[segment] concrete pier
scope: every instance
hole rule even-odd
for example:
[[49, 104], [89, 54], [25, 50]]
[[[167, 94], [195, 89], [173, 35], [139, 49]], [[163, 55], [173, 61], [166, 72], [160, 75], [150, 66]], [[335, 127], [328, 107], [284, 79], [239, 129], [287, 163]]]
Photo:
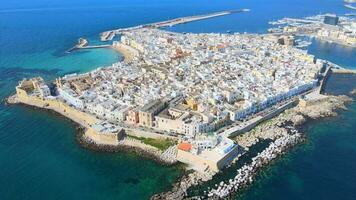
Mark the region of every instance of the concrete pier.
[[356, 70], [341, 68], [332, 68], [332, 72], [334, 73], [343, 74], [356, 74]]
[[200, 15], [191, 16], [176, 18], [169, 20], [158, 22], [130, 27], [107, 31], [100, 34], [101, 36], [101, 40], [104, 41], [109, 41], [113, 39], [116, 34], [120, 34], [123, 32], [142, 28], [147, 27], [156, 28], [160, 28], [182, 24], [211, 18], [223, 16], [232, 14], [236, 13], [245, 12], [251, 11], [248, 9], [241, 9], [237, 10], [230, 10]]
[[115, 36], [115, 34], [116, 36], [115, 31], [109, 31], [101, 33], [100, 37], [101, 41], [108, 41], [112, 40]]
[[70, 53], [77, 50], [84, 49], [91, 49], [106, 48], [110, 48], [113, 46], [111, 45], [100, 45], [84, 46], [79, 46], [77, 45], [72, 48], [66, 51], [68, 53]]

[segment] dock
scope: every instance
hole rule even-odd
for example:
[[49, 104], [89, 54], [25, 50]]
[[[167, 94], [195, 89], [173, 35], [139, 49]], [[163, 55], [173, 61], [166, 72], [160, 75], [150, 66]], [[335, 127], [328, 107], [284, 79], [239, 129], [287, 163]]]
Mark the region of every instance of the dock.
[[190, 16], [184, 17], [176, 18], [169, 20], [158, 22], [147, 24], [135, 26], [133, 27], [123, 28], [112, 30], [106, 31], [100, 34], [101, 41], [108, 41], [112, 40], [115, 36], [116, 34], [120, 34], [124, 32], [138, 29], [143, 28], [161, 28], [174, 26], [179, 24], [183, 24], [191, 22], [203, 20], [211, 18], [219, 17], [228, 15], [236, 13], [246, 12], [251, 11], [248, 9], [241, 9], [237, 10], [232, 10], [216, 12], [207, 14]]
[[79, 38], [78, 43], [79, 44], [77, 44], [73, 47], [67, 50], [66, 53], [69, 53], [76, 50], [87, 46], [88, 45], [88, 41], [84, 38]]
[[100, 34], [100, 40], [103, 41], [111, 41], [115, 36], [116, 35], [114, 31], [107, 31]]
[[70, 53], [77, 50], [84, 49], [89, 49], [106, 48], [110, 48], [113, 46], [111, 45], [93, 45], [89, 46], [88, 44], [90, 43], [86, 40], [87, 39], [81, 38], [78, 40], [78, 44], [71, 48], [66, 51], [66, 53]]
[[331, 69], [333, 73], [342, 74], [356, 74], [356, 70], [351, 69], [339, 68], [333, 68]]
[[174, 19], [155, 23], [148, 25], [155, 28], [159, 28], [177, 25], [180, 24], [188, 23], [190, 22], [202, 20], [211, 18], [223, 16], [235, 13], [244, 12], [250, 11], [247, 9], [244, 9], [240, 10], [224, 11], [212, 13], [208, 14], [192, 16], [185, 17], [179, 18]]
[[79, 49], [90, 49], [105, 48], [110, 48], [113, 46], [111, 45], [95, 45], [91, 46], [88, 46], [76, 48]]

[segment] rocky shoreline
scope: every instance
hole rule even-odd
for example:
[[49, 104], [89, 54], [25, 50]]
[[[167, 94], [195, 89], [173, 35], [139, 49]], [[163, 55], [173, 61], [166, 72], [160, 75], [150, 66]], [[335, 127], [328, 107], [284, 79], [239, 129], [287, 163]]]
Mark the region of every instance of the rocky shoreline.
[[90, 150], [100, 152], [108, 152], [112, 153], [117, 152], [123, 152], [134, 153], [140, 156], [151, 159], [162, 165], [171, 166], [177, 163], [173, 162], [162, 157], [162, 154], [142, 148], [133, 146], [124, 145], [122, 144], [117, 146], [97, 144], [89, 139], [85, 137], [84, 133], [86, 128], [79, 124], [73, 120], [51, 109], [48, 109], [44, 107], [40, 107], [20, 102], [17, 101], [15, 97], [17, 95], [12, 95], [2, 100], [5, 105], [15, 105], [17, 104], [29, 108], [37, 110], [43, 110], [50, 113], [60, 117], [71, 122], [75, 127], [76, 131], [75, 132], [76, 139], [81, 146]]
[[355, 96], [356, 94], [356, 88], [355, 88], [350, 92], [350, 96], [351, 95]]
[[156, 194], [151, 197], [151, 200], [168, 200], [166, 199], [173, 200], [184, 199], [188, 198], [187, 193], [187, 191], [190, 187], [195, 186], [203, 182], [210, 180], [213, 176], [209, 174], [203, 174], [199, 172], [189, 170], [185, 172], [185, 173], [177, 182], [173, 184], [173, 188], [169, 191], [167, 192], [163, 192], [159, 194]]
[[120, 144], [118, 146], [108, 145], [98, 144], [88, 138], [84, 136], [84, 131], [83, 129], [79, 131], [77, 131], [77, 140], [80, 145], [85, 148], [98, 152], [108, 152], [112, 153], [121, 152], [133, 153], [143, 157], [151, 159], [162, 165], [169, 166], [175, 165], [177, 163], [175, 162], [171, 162], [166, 160], [161, 157], [161, 155], [155, 152], [147, 150], [134, 146], [132, 146]]
[[347, 109], [346, 105], [352, 101], [352, 98], [344, 95], [338, 96], [327, 96], [316, 103], [303, 107], [299, 105], [293, 108], [287, 110], [274, 118], [262, 123], [250, 131], [235, 138], [238, 144], [248, 151], [249, 148], [261, 140], [270, 139], [273, 141], [270, 146], [256, 156], [250, 165], [245, 165], [237, 171], [237, 175], [234, 179], [230, 179], [227, 183], [222, 182], [217, 188], [210, 190], [209, 195], [194, 197], [189, 197], [187, 193], [189, 188], [213, 178], [212, 176], [205, 179], [201, 178], [201, 174], [196, 173], [192, 173], [189, 175], [184, 175], [178, 182], [173, 185], [173, 190], [154, 195], [151, 199], [153, 200], [166, 199], [223, 199], [231, 197], [242, 188], [243, 188], [252, 183], [257, 172], [272, 161], [284, 154], [291, 148], [305, 140], [304, 136], [302, 133], [304, 125], [311, 121], [327, 117], [333, 117], [337, 115], [337, 111], [341, 109]]
[[221, 182], [217, 188], [210, 190], [207, 196], [201, 197], [199, 198], [218, 199], [228, 199], [233, 196], [233, 194], [239, 191], [240, 189], [245, 187], [250, 184], [254, 181], [255, 174], [263, 167], [268, 164], [273, 160], [286, 153], [287, 150], [295, 145], [301, 141], [302, 141], [302, 136], [300, 133], [296, 133], [292, 135], [287, 135], [277, 139], [273, 142], [264, 150], [256, 156], [257, 157], [252, 158], [252, 162], [243, 166], [237, 170], [237, 174], [233, 179], [229, 179], [228, 183]]
[[[303, 136], [300, 132], [302, 126], [307, 122], [321, 118], [336, 116], [339, 109], [346, 109], [346, 104], [353, 99], [344, 95], [339, 96], [327, 96], [317, 103], [302, 107], [299, 105], [293, 108], [287, 110], [274, 118], [262, 123], [250, 131], [235, 138], [238, 144], [243, 147], [246, 151], [260, 140], [266, 139], [270, 139], [274, 142], [260, 154], [254, 158], [251, 165], [246, 165], [239, 169], [234, 180], [229, 180], [228, 184], [222, 182], [219, 187], [210, 191], [209, 196], [195, 197], [189, 197], [187, 193], [188, 189], [201, 183], [209, 180], [213, 178], [213, 174], [211, 174], [187, 171], [172, 187], [170, 191], [157, 194], [151, 197], [152, 200], [167, 199], [204, 199], [209, 198], [218, 199], [230, 197], [240, 189], [248, 185], [252, 182], [257, 171], [270, 162], [286, 152], [287, 150], [303, 140]], [[162, 153], [158, 153], [149, 149], [142, 148], [132, 145], [121, 144], [116, 146], [96, 144], [85, 136], [85, 127], [83, 127], [69, 118], [64, 117], [76, 126], [76, 137], [79, 144], [84, 147], [94, 151], [105, 152], [132, 152], [144, 157], [152, 159], [161, 164], [166, 165], [173, 165], [175, 162], [168, 161], [162, 158]], [[42, 109], [63, 117], [62, 115], [52, 110], [17, 102], [15, 98], [12, 96], [4, 100], [6, 104], [18, 104], [37, 109]], [[259, 155], [270, 155], [267, 157], [262, 157]]]

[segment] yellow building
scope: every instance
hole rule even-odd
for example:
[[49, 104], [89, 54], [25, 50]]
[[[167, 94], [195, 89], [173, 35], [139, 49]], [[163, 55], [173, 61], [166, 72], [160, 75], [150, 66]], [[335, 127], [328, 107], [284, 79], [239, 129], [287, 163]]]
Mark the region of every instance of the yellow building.
[[190, 98], [186, 100], [186, 103], [189, 107], [191, 109], [194, 111], [197, 111], [198, 109], [198, 105], [197, 101], [193, 98]]

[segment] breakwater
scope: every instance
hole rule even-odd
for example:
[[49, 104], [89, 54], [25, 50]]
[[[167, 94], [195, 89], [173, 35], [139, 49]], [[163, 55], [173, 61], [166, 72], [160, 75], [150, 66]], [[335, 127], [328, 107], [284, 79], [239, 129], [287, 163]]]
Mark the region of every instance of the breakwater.
[[279, 156], [285, 153], [287, 149], [293, 146], [298, 143], [302, 140], [302, 136], [300, 133], [296, 133], [292, 135], [287, 135], [277, 139], [273, 142], [268, 147], [255, 157], [253, 158], [251, 163], [244, 166], [237, 170], [237, 174], [234, 179], [230, 179], [227, 183], [221, 182], [219, 186], [215, 189], [210, 190], [206, 197], [210, 199], [225, 199], [232, 196], [232, 194], [238, 191], [247, 185], [253, 183], [253, 178], [258, 171], [260, 169], [264, 166], [268, 164]]
[[339, 68], [332, 68], [332, 72], [334, 73], [343, 74], [356, 74], [356, 70], [351, 69]]
[[198, 15], [183, 17], [176, 18], [164, 21], [140, 25], [126, 28], [122, 28], [113, 30], [106, 31], [100, 34], [100, 37], [101, 41], [108, 41], [112, 40], [115, 36], [116, 34], [120, 34], [126, 31], [129, 31], [137, 29], [149, 27], [152, 28], [159, 28], [175, 26], [175, 25], [188, 23], [191, 22], [203, 20], [211, 18], [219, 17], [236, 13], [245, 12], [251, 11], [248, 9], [239, 9], [237, 10], [231, 10], [216, 12], [206, 14]]
[[[343, 95], [339, 96], [331, 96], [321, 95], [320, 98], [314, 99], [310, 99], [308, 104], [305, 105], [300, 103], [298, 106], [288, 109], [271, 119], [260, 124], [250, 131], [236, 137], [235, 139], [240, 146], [250, 153], [250, 148], [261, 141], [268, 140], [275, 144], [269, 147], [270, 149], [266, 151], [267, 154], [258, 154], [255, 159], [256, 163], [253, 170], [249, 172], [247, 177], [239, 176], [238, 175], [241, 170], [237, 169], [235, 177], [232, 178], [217, 185], [207, 193], [200, 192], [202, 196], [189, 197], [188, 190], [198, 184], [203, 184], [204, 182], [215, 178], [214, 176], [209, 179], [193, 178], [186, 178], [175, 184], [173, 190], [154, 196], [154, 199], [163, 199], [167, 197], [173, 197], [176, 199], [192, 198], [201, 199], [207, 198], [218, 199], [233, 197], [233, 195], [252, 182], [258, 170], [267, 165], [273, 160], [284, 153], [299, 142], [303, 141], [303, 135], [301, 130], [299, 130], [302, 125], [311, 120], [326, 117], [335, 116], [338, 109], [345, 109], [345, 105], [352, 101], [351, 98]], [[271, 158], [263, 158], [261, 163], [259, 155], [269, 155]], [[220, 186], [222, 196], [215, 194]], [[250, 164], [245, 164], [245, 166], [250, 166]], [[237, 187], [235, 183], [239, 183]], [[210, 197], [206, 196], [210, 193]], [[201, 175], [197, 175], [199, 178]], [[238, 179], [241, 181], [236, 181]]]

